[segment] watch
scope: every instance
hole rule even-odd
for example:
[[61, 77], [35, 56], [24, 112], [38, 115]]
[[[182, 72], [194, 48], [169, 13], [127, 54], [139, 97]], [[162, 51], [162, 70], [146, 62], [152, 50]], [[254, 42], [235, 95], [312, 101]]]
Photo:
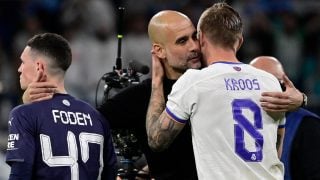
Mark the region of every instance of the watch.
[[304, 93], [302, 93], [303, 98], [302, 105], [301, 103], [300, 107], [306, 107], [307, 105], [308, 98], [306, 94]]

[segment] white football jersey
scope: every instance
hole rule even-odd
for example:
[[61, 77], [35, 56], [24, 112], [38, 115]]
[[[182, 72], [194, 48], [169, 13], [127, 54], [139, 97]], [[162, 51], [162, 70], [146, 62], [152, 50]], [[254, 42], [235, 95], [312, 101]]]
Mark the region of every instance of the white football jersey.
[[267, 91], [281, 91], [280, 85], [277, 79], [270, 74], [246, 64], [241, 63], [219, 62], [211, 65], [201, 70], [189, 70], [176, 82], [168, 99], [166, 110], [169, 115], [178, 122], [185, 123], [190, 119], [192, 132], [193, 145], [198, 175], [200, 179], [206, 180], [211, 179], [227, 179], [264, 180], [283, 179], [284, 173], [284, 168], [277, 155], [276, 143], [277, 139], [277, 130], [279, 125], [284, 125], [284, 113], [277, 116], [266, 113], [260, 106], [261, 93]]

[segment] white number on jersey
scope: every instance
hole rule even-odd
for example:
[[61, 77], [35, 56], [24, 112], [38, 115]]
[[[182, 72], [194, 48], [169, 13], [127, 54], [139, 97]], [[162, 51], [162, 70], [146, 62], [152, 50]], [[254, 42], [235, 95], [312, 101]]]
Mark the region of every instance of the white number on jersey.
[[[75, 135], [69, 130], [67, 136], [68, 152], [68, 156], [53, 156], [51, 142], [50, 137], [44, 134], [40, 134], [41, 149], [42, 153], [42, 158], [45, 163], [50, 167], [70, 166], [71, 174], [71, 180], [79, 180], [78, 157], [78, 150]], [[102, 135], [91, 133], [87, 133], [81, 132], [79, 135], [81, 155], [81, 159], [85, 164], [89, 158], [89, 143], [95, 143], [100, 145], [100, 164], [99, 175], [98, 179], [100, 180], [103, 166], [103, 146], [104, 138]]]

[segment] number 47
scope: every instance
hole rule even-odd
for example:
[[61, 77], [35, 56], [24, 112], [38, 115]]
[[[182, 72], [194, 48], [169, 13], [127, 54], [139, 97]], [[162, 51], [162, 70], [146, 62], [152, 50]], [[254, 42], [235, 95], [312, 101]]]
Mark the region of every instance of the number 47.
[[[74, 134], [69, 130], [67, 136], [68, 152], [68, 156], [53, 156], [52, 153], [51, 141], [49, 136], [44, 134], [40, 134], [41, 149], [42, 153], [42, 158], [45, 163], [50, 167], [70, 166], [71, 174], [71, 180], [79, 180], [78, 156], [78, 150], [76, 142], [76, 138]], [[83, 132], [79, 134], [79, 138], [81, 151], [81, 158], [84, 163], [88, 162], [89, 156], [89, 143], [95, 143], [100, 145], [100, 158], [99, 160], [100, 164], [98, 180], [99, 178], [100, 180], [103, 167], [103, 146], [104, 138], [102, 135], [91, 133], [85, 133]]]

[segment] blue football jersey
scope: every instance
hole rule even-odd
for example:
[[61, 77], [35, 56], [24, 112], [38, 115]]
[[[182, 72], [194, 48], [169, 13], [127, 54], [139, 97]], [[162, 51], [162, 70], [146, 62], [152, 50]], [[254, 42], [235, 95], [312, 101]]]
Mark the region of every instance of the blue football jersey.
[[15, 163], [24, 163], [28, 165], [32, 165], [32, 179], [78, 180], [97, 179], [109, 175], [105, 173], [114, 173], [116, 163], [116, 159], [109, 127], [105, 119], [92, 106], [67, 94], [57, 94], [50, 100], [42, 101], [16, 107], [10, 112], [8, 143], [6, 158], [7, 163], [11, 165]]

